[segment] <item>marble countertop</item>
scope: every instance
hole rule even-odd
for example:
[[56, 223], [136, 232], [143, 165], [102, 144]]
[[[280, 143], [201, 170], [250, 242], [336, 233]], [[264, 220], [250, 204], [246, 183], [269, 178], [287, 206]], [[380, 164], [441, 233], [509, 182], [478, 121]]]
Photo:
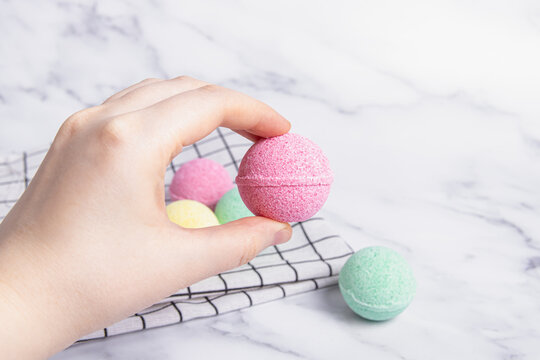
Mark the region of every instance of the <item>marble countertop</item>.
[[143, 78], [188, 75], [240, 90], [267, 102], [293, 122], [293, 130], [311, 138], [326, 150], [335, 172], [335, 185], [322, 215], [334, 222], [344, 237], [355, 249], [370, 245], [385, 245], [402, 253], [412, 265], [418, 281], [417, 295], [411, 306], [398, 318], [382, 324], [363, 321], [348, 310], [336, 287], [284, 299], [226, 315], [74, 346], [53, 358], [60, 359], [294, 358], [437, 359], [536, 359], [540, 357], [540, 65], [540, 3], [528, 0], [428, 1], [269, 1], [265, 2], [101, 1], [1, 1], [0, 15], [0, 152], [25, 149], [49, 143], [63, 119], [77, 110], [100, 102], [112, 93]]

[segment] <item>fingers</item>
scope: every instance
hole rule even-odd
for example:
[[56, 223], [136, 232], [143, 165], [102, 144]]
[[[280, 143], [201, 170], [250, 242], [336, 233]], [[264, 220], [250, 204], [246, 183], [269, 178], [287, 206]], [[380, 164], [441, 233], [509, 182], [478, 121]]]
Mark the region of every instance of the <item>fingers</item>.
[[152, 148], [157, 151], [161, 160], [154, 165], [161, 167], [180, 152], [183, 146], [191, 144], [204, 137], [220, 126], [228, 127], [254, 142], [261, 138], [281, 135], [289, 131], [290, 123], [269, 106], [244, 94], [185, 76], [181, 76], [170, 80], [148, 79], [132, 86], [110, 97], [99, 109], [97, 116], [103, 120], [95, 127], [104, 130], [106, 136], [111, 128], [117, 136], [118, 129], [124, 129], [130, 134], [139, 133], [137, 140], [146, 142], [146, 149]]
[[193, 273], [197, 275], [196, 281], [242, 265], [253, 259], [257, 254], [267, 247], [288, 241], [292, 234], [292, 229], [289, 224], [277, 222], [263, 217], [248, 217], [224, 225], [199, 229], [194, 229], [188, 232], [190, 239], [186, 242], [186, 229], [179, 229], [179, 236], [183, 239], [177, 239], [179, 252], [191, 252], [191, 257], [198, 260], [191, 265]]
[[105, 104], [106, 109], [102, 110], [102, 117], [110, 117], [139, 110], [150, 106], [176, 95], [208, 85], [208, 83], [203, 81], [186, 76], [181, 76], [168, 80], [150, 81], [154, 79], [150, 79], [145, 83], [144, 81], [116, 95], [119, 95]]
[[162, 79], [152, 78], [148, 78], [128, 87], [128, 88], [125, 89], [113, 95], [106, 99], [103, 103], [104, 104], [111, 102], [121, 97], [131, 91], [140, 87], [141, 87], [154, 83], [158, 82], [163, 81]]
[[159, 144], [167, 147], [163, 150], [171, 157], [177, 155], [184, 146], [195, 142], [203, 138], [219, 126], [224, 126], [236, 131], [246, 132], [258, 137], [270, 137], [285, 134], [290, 128], [290, 123], [269, 106], [242, 93], [214, 85], [207, 85], [169, 98], [137, 112], [138, 119], [152, 123], [144, 127], [154, 132], [149, 135], [154, 139], [159, 139]]

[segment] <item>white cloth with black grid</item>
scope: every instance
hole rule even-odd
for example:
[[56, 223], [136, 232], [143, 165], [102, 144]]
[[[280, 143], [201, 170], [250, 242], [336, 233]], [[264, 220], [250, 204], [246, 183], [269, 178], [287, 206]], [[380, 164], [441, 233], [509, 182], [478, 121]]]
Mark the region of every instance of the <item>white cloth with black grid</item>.
[[[289, 242], [268, 248], [247, 264], [196, 283], [189, 287], [178, 291], [167, 298], [148, 308], [102, 330], [91, 333], [78, 341], [84, 341], [172, 324], [203, 317], [213, 316], [296, 294], [318, 289], [336, 284], [338, 275], [344, 263], [353, 252], [349, 245], [340, 237], [325, 220], [319, 217], [315, 217], [306, 221], [292, 224], [293, 236]], [[175, 158], [167, 169], [165, 181], [167, 188], [176, 169], [189, 160], [199, 157], [207, 157], [224, 165], [234, 180], [240, 161], [252, 142], [229, 130], [220, 128], [198, 143], [184, 148], [181, 154]], [[0, 222], [23, 192], [43, 159], [47, 149], [8, 155], [0, 160]], [[166, 188], [166, 202], [170, 201]]]

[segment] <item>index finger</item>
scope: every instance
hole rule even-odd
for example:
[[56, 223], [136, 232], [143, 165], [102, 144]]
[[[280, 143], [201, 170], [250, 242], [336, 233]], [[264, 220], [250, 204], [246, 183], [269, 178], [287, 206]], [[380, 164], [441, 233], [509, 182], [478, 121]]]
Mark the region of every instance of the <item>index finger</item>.
[[135, 112], [142, 122], [147, 122], [148, 135], [162, 146], [166, 146], [166, 150], [172, 158], [179, 153], [183, 146], [189, 145], [205, 137], [218, 127], [223, 126], [239, 132], [246, 132], [256, 137], [271, 137], [281, 135], [289, 131], [291, 126], [290, 122], [266, 104], [242, 93], [215, 85], [208, 85], [173, 96], [144, 109]]

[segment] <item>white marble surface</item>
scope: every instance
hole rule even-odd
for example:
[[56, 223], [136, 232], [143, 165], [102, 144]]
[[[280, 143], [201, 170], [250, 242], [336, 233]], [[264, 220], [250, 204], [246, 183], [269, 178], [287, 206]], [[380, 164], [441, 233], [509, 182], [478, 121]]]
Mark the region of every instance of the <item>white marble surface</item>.
[[323, 214], [340, 225], [342, 234], [356, 249], [369, 245], [386, 245], [399, 251], [411, 262], [418, 280], [418, 295], [409, 309], [393, 321], [377, 324], [358, 319], [346, 307], [336, 287], [217, 317], [75, 346], [53, 358], [60, 359], [294, 358], [435, 359], [536, 359], [540, 357], [540, 105], [540, 3], [532, 0], [432, 1], [269, 1], [265, 2], [99, 1], [3, 1], [0, 5], [0, 151], [23, 149], [50, 142], [59, 124], [73, 111], [99, 102], [117, 90], [145, 77], [169, 77], [186, 74], [234, 88], [267, 101], [295, 124], [293, 130], [311, 137], [327, 151], [335, 170], [336, 182]]

